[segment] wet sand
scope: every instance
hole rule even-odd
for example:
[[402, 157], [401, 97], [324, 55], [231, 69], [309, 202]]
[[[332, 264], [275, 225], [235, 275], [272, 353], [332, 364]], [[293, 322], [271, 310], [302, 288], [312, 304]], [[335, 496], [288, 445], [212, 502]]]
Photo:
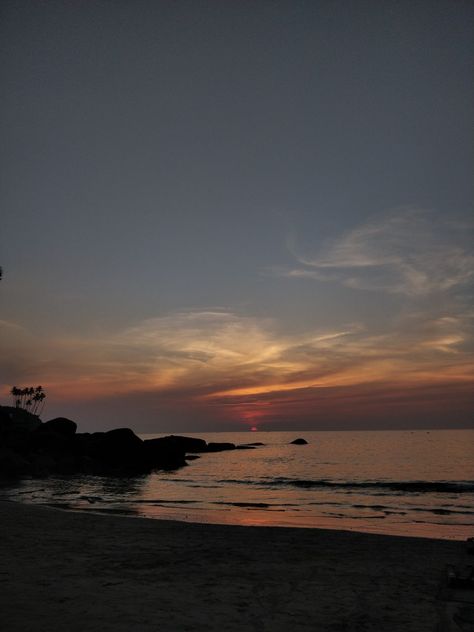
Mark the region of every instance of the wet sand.
[[64, 511], [37, 506], [0, 502], [0, 628], [5, 632], [130, 632], [215, 630], [283, 632], [303, 630], [314, 631], [432, 632], [436, 629], [440, 605], [436, 598], [446, 565], [469, 563], [463, 542], [401, 537], [315, 529], [205, 525]]

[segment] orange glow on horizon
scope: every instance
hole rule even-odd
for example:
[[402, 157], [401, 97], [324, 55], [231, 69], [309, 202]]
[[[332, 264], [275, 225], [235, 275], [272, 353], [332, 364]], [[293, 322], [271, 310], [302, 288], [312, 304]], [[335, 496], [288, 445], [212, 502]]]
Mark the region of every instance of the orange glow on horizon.
[[[276, 417], [284, 418], [286, 423], [296, 422], [298, 418], [324, 414], [349, 416], [356, 410], [361, 414], [370, 407], [374, 415], [388, 405], [394, 408], [402, 401], [415, 412], [421, 405], [436, 412], [436, 398], [452, 402], [453, 411], [458, 409], [458, 392], [466, 403], [469, 384], [474, 381], [474, 364], [462, 342], [467, 338], [467, 325], [461, 319], [445, 318], [428, 321], [416, 314], [406, 318], [393, 329], [376, 335], [356, 324], [342, 327], [338, 330], [315, 330], [297, 334], [279, 333], [271, 320], [253, 318], [223, 311], [211, 312], [180, 312], [173, 316], [145, 320], [125, 330], [93, 338], [51, 338], [33, 347], [29, 337], [18, 340], [33, 358], [26, 378], [16, 378], [44, 384], [47, 392], [47, 403], [85, 403], [92, 407], [96, 401], [121, 408], [139, 406], [144, 410], [173, 418], [174, 412], [181, 417], [212, 418], [242, 423], [242, 428], [254, 431]], [[4, 381], [0, 390], [8, 400], [11, 386]], [[12, 326], [7, 328], [6, 341], [10, 343]], [[15, 358], [19, 351], [12, 346], [10, 356]]]

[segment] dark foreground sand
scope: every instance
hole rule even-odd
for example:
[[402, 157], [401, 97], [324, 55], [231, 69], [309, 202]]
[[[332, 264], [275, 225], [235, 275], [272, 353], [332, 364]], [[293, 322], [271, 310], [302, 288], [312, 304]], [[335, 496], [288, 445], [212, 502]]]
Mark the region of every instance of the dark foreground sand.
[[66, 512], [47, 508], [2, 502], [0, 506], [0, 629], [4, 632], [127, 632], [212, 630], [227, 631], [315, 631], [432, 632], [437, 628], [439, 604], [436, 598], [446, 563], [468, 563], [463, 542], [370, 535], [339, 531], [204, 525]]

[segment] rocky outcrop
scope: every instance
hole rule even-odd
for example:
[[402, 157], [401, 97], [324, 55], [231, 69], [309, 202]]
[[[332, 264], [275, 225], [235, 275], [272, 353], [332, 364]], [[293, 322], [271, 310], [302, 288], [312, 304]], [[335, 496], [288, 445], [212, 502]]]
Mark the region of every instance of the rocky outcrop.
[[[39, 418], [21, 409], [0, 406], [0, 477], [29, 475], [42, 476], [58, 473], [64, 474], [85, 473], [96, 475], [139, 475], [148, 473], [154, 469], [173, 469], [186, 465], [184, 447], [175, 439], [171, 438], [160, 440], [143, 441], [130, 428], [119, 428], [107, 432], [87, 433], [76, 433], [77, 425], [74, 421], [60, 417], [42, 423]], [[203, 447], [201, 443], [192, 444]]]
[[296, 445], [306, 445], [309, 443], [303, 438], [297, 438], [291, 442], [291, 444]]
[[[0, 477], [29, 475], [44, 476], [51, 474], [65, 474], [84, 473], [94, 475], [110, 475], [125, 476], [146, 474], [154, 470], [173, 470], [187, 465], [186, 458], [191, 460], [196, 453], [210, 453], [236, 449], [235, 444], [223, 442], [206, 443], [203, 439], [173, 435], [144, 441], [128, 428], [118, 428], [107, 432], [77, 433], [77, 424], [70, 419], [59, 417], [43, 423], [38, 417], [18, 408], [0, 406]], [[252, 443], [240, 449], [251, 449]]]

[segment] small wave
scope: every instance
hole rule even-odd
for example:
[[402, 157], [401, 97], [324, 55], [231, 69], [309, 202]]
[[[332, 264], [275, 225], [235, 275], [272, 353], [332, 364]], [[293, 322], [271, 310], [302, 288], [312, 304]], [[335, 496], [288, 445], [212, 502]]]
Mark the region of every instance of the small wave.
[[135, 504], [192, 504], [199, 503], [199, 500], [171, 499], [134, 499], [126, 501]]
[[270, 479], [254, 480], [219, 480], [218, 482], [224, 484], [235, 484], [256, 485], [266, 487], [293, 487], [313, 489], [318, 488], [325, 488], [354, 490], [361, 489], [386, 490], [394, 492], [409, 493], [474, 493], [474, 481], [332, 481], [324, 479], [294, 479], [279, 477]]
[[385, 515], [366, 515], [362, 516], [354, 514], [353, 515], [349, 514], [338, 513], [332, 512], [323, 512], [324, 515], [331, 517], [347, 519], [360, 520], [369, 520], [374, 519], [381, 520], [385, 519]]
[[212, 504], [231, 506], [245, 508], [268, 508], [272, 506], [270, 503], [256, 502], [230, 502], [220, 501], [216, 501]]

